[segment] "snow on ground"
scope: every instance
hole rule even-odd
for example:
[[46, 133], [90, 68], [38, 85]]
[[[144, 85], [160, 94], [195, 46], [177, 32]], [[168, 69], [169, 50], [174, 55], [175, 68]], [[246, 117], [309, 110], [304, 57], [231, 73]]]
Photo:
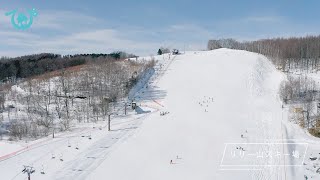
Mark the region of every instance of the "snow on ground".
[[[287, 126], [286, 118], [287, 112], [282, 110], [280, 101], [278, 97], [278, 88], [280, 83], [284, 78], [265, 57], [250, 52], [221, 49], [209, 52], [199, 52], [178, 56], [156, 87], [167, 92], [167, 96], [159, 102], [164, 106], [162, 110], [171, 112], [164, 117], [153, 113], [144, 123], [134, 137], [124, 144], [120, 145], [119, 149], [110, 155], [91, 175], [89, 179], [98, 179], [102, 177], [119, 180], [132, 179], [164, 179], [168, 180], [175, 179], [191, 180], [196, 179], [300, 179], [304, 178], [305, 169], [302, 165], [306, 148], [305, 143], [309, 143], [304, 139], [294, 140], [288, 133], [295, 133], [295, 127]], [[232, 166], [221, 166], [230, 156], [229, 147], [224, 143], [268, 143], [266, 144], [241, 144], [247, 153], [268, 152], [275, 157], [279, 151], [282, 156], [278, 158], [259, 159], [255, 156], [249, 157], [243, 162], [238, 163], [230, 161]], [[300, 152], [300, 157], [296, 159], [291, 156], [293, 151]], [[241, 165], [256, 165], [255, 167]], [[245, 138], [240, 138], [242, 133]], [[173, 164], [169, 163], [173, 159]]]
[[21, 149], [21, 146], [16, 144], [8, 143], [4, 142], [0, 142], [0, 156], [3, 156], [8, 154], [14, 151]]
[[155, 180], [159, 179], [174, 180], [251, 179], [255, 180], [274, 179], [303, 179], [305, 175], [313, 179], [320, 178], [316, 168], [320, 160], [311, 161], [308, 156], [319, 157], [319, 139], [311, 137], [298, 127], [288, 122], [287, 117], [288, 110], [282, 106], [278, 96], [278, 88], [284, 77], [264, 56], [249, 52], [224, 49], [201, 52], [188, 52], [182, 55], [173, 56], [168, 60], [169, 54], [153, 57], [160, 61], [148, 83], [142, 83], [143, 88], [136, 92], [134, 99], [138, 102], [139, 108], [137, 113], [132, 112], [127, 116], [113, 117], [111, 133], [106, 130], [106, 122], [102, 122], [94, 128], [84, 128], [77, 131], [61, 134], [57, 139], [47, 138], [33, 145], [28, 149], [12, 157], [0, 161], [0, 167], [1, 179], [25, 179], [26, 175], [21, 173], [22, 165], [33, 165], [37, 171], [32, 175], [32, 179], [76, 179]]
[[[128, 115], [124, 115], [124, 109], [115, 108], [114, 113], [118, 114], [111, 117], [111, 131], [107, 132], [107, 121], [102, 121], [97, 124], [93, 123], [88, 124], [75, 128], [70, 132], [56, 134], [55, 139], [49, 137], [30, 142], [17, 142], [17, 144], [22, 144], [21, 148], [12, 149], [3, 153], [0, 157], [0, 172], [3, 179], [26, 179], [26, 174], [21, 173], [24, 165], [35, 167], [36, 171], [32, 176], [32, 179], [85, 179], [87, 175], [103, 161], [111, 151], [133, 134], [145, 118], [149, 116], [149, 112], [156, 111], [160, 106], [154, 103], [149, 105], [144, 104], [143, 110], [141, 107], [139, 112], [134, 112], [128, 108]], [[149, 72], [137, 85], [134, 90], [136, 93], [147, 88], [144, 81], [149, 79]], [[168, 59], [164, 59], [161, 55], [161, 61], [156, 67], [156, 73], [152, 78], [154, 81], [159, 75], [159, 66], [166, 67]], [[11, 148], [11, 144], [5, 144], [5, 148], [1, 147], [2, 150]], [[162, 92], [154, 91], [159, 97]], [[134, 96], [134, 92], [130, 95]]]

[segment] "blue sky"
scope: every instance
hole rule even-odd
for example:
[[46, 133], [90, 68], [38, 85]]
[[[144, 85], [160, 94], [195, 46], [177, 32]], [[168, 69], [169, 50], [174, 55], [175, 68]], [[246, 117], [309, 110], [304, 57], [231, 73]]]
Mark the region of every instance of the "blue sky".
[[[83, 53], [106, 53], [118, 50], [122, 50], [140, 55], [148, 55], [155, 54], [160, 46], [192, 50], [206, 49], [206, 44], [209, 39], [228, 38], [234, 38], [238, 40], [250, 40], [283, 36], [301, 36], [310, 34], [315, 35], [319, 34], [320, 26], [320, 1], [314, 0], [267, 0], [263, 1], [255, 0], [226, 0], [222, 1], [210, 0], [125, 0], [6, 0], [0, 0], [0, 56], [16, 56], [44, 52], [48, 52], [64, 54]], [[25, 31], [16, 30], [11, 26], [9, 17], [4, 16], [4, 13], [17, 8], [21, 13], [31, 8], [36, 8], [39, 14], [31, 28]]]

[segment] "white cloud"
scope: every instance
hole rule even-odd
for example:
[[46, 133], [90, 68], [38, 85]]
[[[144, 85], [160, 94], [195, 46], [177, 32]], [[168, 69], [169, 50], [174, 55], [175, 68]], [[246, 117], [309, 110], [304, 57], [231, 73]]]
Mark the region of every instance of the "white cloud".
[[198, 36], [207, 37], [212, 35], [212, 32], [208, 30], [207, 29], [195, 24], [175, 24], [177, 25], [172, 25], [168, 27], [165, 31], [169, 32], [170, 33], [174, 33], [175, 35], [184, 34], [189, 34], [193, 36]]
[[[140, 27], [116, 22], [118, 28], [112, 28], [112, 23], [106, 18], [98, 18], [77, 12], [65, 11], [40, 11], [38, 17], [36, 17], [34, 23], [30, 29], [26, 31], [19, 31], [13, 28], [10, 22], [10, 17], [0, 16], [0, 56], [13, 56], [44, 52], [48, 52], [65, 54], [82, 53], [107, 53], [117, 50], [122, 50], [139, 55], [146, 55], [155, 54], [157, 50], [160, 46], [183, 49], [194, 50], [205, 49], [207, 41], [212, 38], [216, 39], [221, 38], [235, 38], [239, 40], [250, 40], [269, 37], [314, 34], [319, 31], [318, 25], [305, 26], [290, 22], [287, 18], [274, 15], [260, 15], [245, 17], [240, 17], [233, 19], [225, 19], [213, 22], [208, 22], [205, 27], [191, 22], [159, 27], [146, 26]], [[0, 15], [7, 11], [0, 10]], [[306, 33], [307, 28], [310, 33]]]
[[[49, 11], [45, 12], [42, 12], [36, 19], [31, 29], [24, 31], [20, 31], [13, 28], [10, 23], [10, 18], [0, 16], [0, 24], [7, 24], [8, 27], [0, 28], [0, 38], [2, 43], [0, 45], [0, 56], [16, 56], [26, 54], [45, 52], [61, 53], [65, 54], [80, 53], [94, 53], [92, 52], [107, 53], [116, 50], [126, 50], [134, 53], [136, 51], [140, 53], [150, 51], [150, 48], [155, 47], [156, 44], [145, 42], [137, 42], [121, 36], [122, 32], [116, 29], [104, 28], [99, 28], [100, 25], [103, 24], [103, 20], [93, 17], [77, 13], [62, 11], [58, 12]], [[0, 11], [0, 13], [5, 13], [4, 11]]]
[[[106, 27], [98, 27], [104, 25], [106, 20], [98, 19], [94, 17], [72, 12], [64, 11], [48, 11], [41, 12], [30, 29], [26, 31], [19, 31], [12, 28], [14, 27], [0, 28], [0, 39], [2, 39], [2, 47], [0, 44], [0, 56], [16, 56], [20, 55], [47, 52], [66, 54], [81, 53], [107, 53], [118, 50], [122, 50], [140, 55], [147, 55], [154, 54], [159, 46], [165, 46], [173, 48], [194, 47], [205, 47], [206, 41], [210, 36], [210, 32], [199, 26], [191, 24], [180, 24], [158, 29], [150, 29], [146, 27], [130, 27], [114, 29]], [[9, 24], [11, 22], [6, 18], [1, 18], [0, 22], [5, 22]], [[205, 42], [196, 41], [197, 38]]]
[[263, 23], [276, 23], [284, 21], [284, 18], [279, 16], [251, 16], [253, 17], [249, 17], [243, 18], [243, 21], [246, 22]]
[[[21, 32], [21, 33], [0, 32], [0, 38], [3, 39], [3, 43], [8, 45], [14, 49], [20, 50], [23, 52], [16, 52], [16, 54], [12, 54], [12, 51], [8, 50], [2, 51], [1, 54], [3, 56], [21, 55], [24, 53], [28, 54], [45, 52], [49, 52], [65, 54], [82, 53], [107, 53], [113, 51], [120, 50], [124, 50], [129, 52], [136, 53], [136, 52], [145, 54], [152, 51], [157, 48], [157, 43], [146, 42], [140, 41], [135, 41], [128, 39], [124, 39], [120, 37], [121, 32], [113, 29], [100, 29], [98, 30], [93, 30], [85, 32], [73, 33], [61, 36], [47, 38], [39, 37], [33, 34], [29, 35]], [[11, 54], [7, 54], [8, 51]]]
[[42, 29], [61, 30], [63, 31], [72, 29], [74, 31], [78, 31], [76, 30], [80, 27], [83, 29], [87, 29], [91, 28], [90, 25], [97, 24], [102, 24], [103, 20], [97, 18], [92, 16], [85, 15], [80, 13], [68, 11], [46, 11], [42, 12], [39, 12], [39, 16], [35, 20], [33, 28], [36, 29]]
[[156, 44], [142, 42], [138, 42], [127, 39], [120, 38], [120, 32], [116, 30], [110, 29], [101, 29], [99, 30], [95, 30], [86, 32], [74, 33], [68, 36], [63, 37], [56, 40], [49, 41], [43, 42], [39, 42], [38, 45], [44, 47], [48, 47], [52, 49], [60, 50], [61, 51], [59, 47], [66, 47], [66, 53], [68, 53], [68, 50], [83, 52], [108, 52], [116, 50], [127, 50], [132, 51], [135, 49], [139, 51], [143, 51], [145, 49], [150, 50], [149, 48]]

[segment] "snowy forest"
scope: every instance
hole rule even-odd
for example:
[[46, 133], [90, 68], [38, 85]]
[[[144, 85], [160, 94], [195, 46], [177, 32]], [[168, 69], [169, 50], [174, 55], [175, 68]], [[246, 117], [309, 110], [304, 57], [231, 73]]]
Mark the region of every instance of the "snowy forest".
[[4, 82], [9, 81], [13, 82], [18, 79], [30, 77], [35, 75], [39, 75], [48, 72], [70, 67], [84, 64], [89, 61], [95, 58], [103, 57], [104, 58], [109, 57], [115, 59], [122, 59], [132, 57], [134, 57], [134, 55], [119, 51], [120, 52], [115, 52], [108, 54], [85, 54], [67, 55], [63, 56], [58, 54], [47, 53], [35, 54], [12, 58], [6, 57], [0, 57], [0, 81]]
[[0, 62], [0, 69], [8, 66], [13, 68], [6, 71], [1, 71], [2, 82], [0, 88], [0, 138], [6, 135], [12, 140], [28, 138], [36, 139], [41, 137], [68, 130], [77, 124], [84, 123], [91, 123], [106, 120], [109, 113], [125, 99], [132, 88], [146, 73], [151, 73], [150, 69], [155, 65], [155, 61], [134, 61], [124, 58], [123, 54], [78, 55], [61, 57], [60, 55], [48, 54], [28, 56], [12, 59], [3, 58]]

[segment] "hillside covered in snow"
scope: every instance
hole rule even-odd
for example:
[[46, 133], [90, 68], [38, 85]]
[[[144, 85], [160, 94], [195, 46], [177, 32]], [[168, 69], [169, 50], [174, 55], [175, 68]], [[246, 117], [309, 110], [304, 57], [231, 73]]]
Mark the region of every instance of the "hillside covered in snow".
[[157, 180], [208, 180], [217, 179], [230, 180], [237, 179], [272, 180], [281, 179], [296, 180], [305, 178], [316, 179], [320, 178], [320, 147], [319, 140], [307, 133], [296, 124], [291, 123], [288, 119], [289, 115], [289, 108], [283, 104], [279, 95], [279, 89], [282, 81], [287, 77], [273, 65], [271, 61], [262, 55], [241, 50], [222, 49], [208, 51], [194, 51], [179, 55], [172, 55], [166, 54], [154, 57], [157, 62], [153, 72], [129, 93], [129, 99], [135, 102], [137, 106], [134, 111], [130, 106], [126, 115], [122, 110], [117, 114], [112, 115], [111, 131], [108, 131], [108, 121], [97, 121], [90, 126], [80, 127], [72, 131], [57, 134], [55, 138], [49, 137], [27, 142], [20, 142], [16, 144], [0, 143], [4, 150], [0, 152], [0, 169], [1, 179], [26, 179], [26, 174], [22, 173], [23, 165], [34, 167], [35, 171], [32, 175], [33, 180], [72, 179]]

